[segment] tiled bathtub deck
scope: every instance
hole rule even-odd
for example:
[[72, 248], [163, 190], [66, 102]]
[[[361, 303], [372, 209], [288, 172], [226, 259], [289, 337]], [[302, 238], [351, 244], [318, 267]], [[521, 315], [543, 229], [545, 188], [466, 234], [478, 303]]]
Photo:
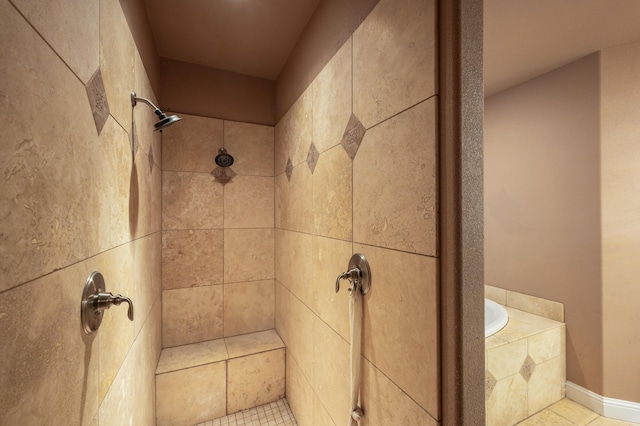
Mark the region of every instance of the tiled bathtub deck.
[[504, 329], [485, 340], [485, 389], [487, 424], [493, 426], [512, 426], [535, 414], [565, 397], [566, 368], [565, 339], [565, 327], [564, 323], [515, 309], [506, 307], [509, 314], [509, 322]]

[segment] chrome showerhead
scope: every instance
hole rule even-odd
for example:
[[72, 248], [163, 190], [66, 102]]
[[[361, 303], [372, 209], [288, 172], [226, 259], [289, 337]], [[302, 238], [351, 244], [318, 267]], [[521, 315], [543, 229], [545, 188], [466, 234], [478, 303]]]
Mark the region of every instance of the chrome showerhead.
[[215, 158], [215, 162], [218, 166], [223, 167], [230, 167], [234, 162], [234, 157], [227, 153], [227, 152], [225, 148], [220, 148], [218, 152], [218, 154]]
[[145, 98], [141, 98], [137, 97], [135, 92], [131, 92], [131, 99], [132, 107], [135, 107], [138, 101], [142, 102], [148, 105], [154, 109], [154, 113], [158, 116], [159, 121], [154, 124], [155, 131], [160, 131], [165, 128], [182, 119], [176, 115], [168, 116], [163, 112], [154, 104], [149, 100]]
[[180, 120], [182, 119], [176, 115], [167, 116], [163, 113], [161, 112], [159, 116], [159, 120], [158, 122], [154, 124], [155, 130], [161, 130], [165, 128], [170, 126]]

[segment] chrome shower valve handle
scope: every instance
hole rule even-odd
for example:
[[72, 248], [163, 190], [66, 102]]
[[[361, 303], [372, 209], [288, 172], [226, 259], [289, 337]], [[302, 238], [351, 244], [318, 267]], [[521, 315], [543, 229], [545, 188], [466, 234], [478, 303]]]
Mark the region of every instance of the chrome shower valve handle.
[[119, 295], [121, 294], [114, 295], [111, 293], [104, 292], [100, 292], [92, 295], [88, 297], [88, 303], [92, 305], [95, 311], [101, 312], [109, 308], [114, 305], [119, 306], [122, 302], [126, 302], [128, 305], [128, 313], [127, 313], [129, 320], [133, 321], [134, 317], [133, 304], [130, 298]]
[[354, 268], [342, 273], [337, 277], [335, 287], [335, 292], [338, 293], [340, 288], [340, 282], [343, 278], [350, 282], [351, 286], [349, 289], [350, 293], [355, 286], [357, 288], [358, 281], [361, 275], [361, 272], [359, 268]]
[[128, 303], [128, 311], [127, 313], [129, 320], [134, 321], [134, 313], [133, 304], [130, 298], [118, 294], [114, 295], [106, 290], [104, 278], [100, 272], [94, 271], [90, 275], [85, 284], [81, 302], [81, 320], [83, 331], [87, 334], [92, 334], [98, 329], [102, 321], [104, 315], [104, 311], [115, 305], [117, 306], [124, 302]]
[[337, 276], [335, 287], [335, 292], [338, 293], [340, 288], [340, 281], [343, 279], [349, 280], [351, 286], [349, 290], [351, 296], [354, 292], [358, 291], [363, 295], [367, 295], [371, 288], [371, 271], [368, 263], [364, 255], [357, 253], [351, 257], [348, 266], [348, 270]]

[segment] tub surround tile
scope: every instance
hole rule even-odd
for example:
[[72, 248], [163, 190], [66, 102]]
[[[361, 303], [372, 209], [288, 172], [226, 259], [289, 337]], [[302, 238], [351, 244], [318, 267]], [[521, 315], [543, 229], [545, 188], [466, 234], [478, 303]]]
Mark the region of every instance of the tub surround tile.
[[353, 176], [351, 160], [341, 147], [335, 147], [322, 154], [312, 178], [312, 193], [314, 224], [314, 234], [348, 241], [352, 241], [352, 220], [353, 216], [352, 209], [353, 201], [352, 184]]
[[276, 331], [273, 329], [264, 331], [248, 334], [225, 338], [225, 342], [228, 350], [229, 358], [236, 358], [256, 353], [270, 351], [276, 349], [285, 348], [284, 343]]
[[504, 306], [507, 304], [506, 299], [506, 290], [488, 285], [484, 285], [485, 294], [485, 298], [489, 299], [495, 302]]
[[487, 424], [494, 426], [511, 426], [528, 417], [527, 396], [527, 383], [518, 373], [498, 382], [487, 401]]
[[156, 392], [157, 422], [158, 426], [191, 425], [207, 420], [226, 415], [226, 380], [227, 368], [225, 361], [158, 375], [156, 377]]
[[286, 166], [287, 160], [290, 159], [293, 166], [297, 166], [305, 161], [308, 149], [313, 140], [312, 116], [313, 104], [313, 93], [311, 85], [296, 101], [288, 111], [275, 126], [275, 174], [277, 175], [283, 172]]
[[561, 356], [563, 352], [562, 349], [565, 345], [565, 327], [557, 327], [552, 329], [532, 336], [528, 338], [529, 354], [535, 363], [539, 364], [553, 358]]
[[433, 256], [437, 255], [436, 230], [437, 226], [436, 203], [437, 198], [436, 187], [436, 110], [435, 99], [430, 99], [368, 131], [365, 136], [353, 165], [353, 239], [357, 242]]
[[352, 41], [350, 37], [333, 57], [312, 83], [313, 96], [313, 140], [317, 150], [321, 153], [341, 142], [344, 130], [349, 120], [352, 110]]
[[227, 380], [227, 413], [233, 413], [277, 400], [285, 396], [285, 348], [229, 360], [227, 364], [228, 371]]
[[435, 2], [431, 0], [381, 0], [353, 34], [353, 111], [368, 129], [386, 119], [434, 95], [436, 80], [436, 13]]
[[[99, 26], [94, 24], [99, 21], [100, 1], [96, 0], [85, 1], [65, 0], [58, 2], [57, 7], [52, 8], [48, 1], [17, 0], [12, 2], [78, 77], [85, 84], [91, 77], [99, 64], [99, 51], [98, 47], [100, 41]], [[71, 33], [74, 37], [68, 37]]]
[[274, 226], [274, 178], [270, 177], [252, 176], [236, 176], [232, 181], [227, 184], [224, 189], [224, 224], [225, 228], [265, 228]]
[[182, 120], [178, 126], [174, 126], [168, 131], [162, 133], [162, 163], [164, 171], [185, 171], [209, 173], [216, 167], [215, 160], [219, 148], [223, 147], [223, 120], [180, 113]]
[[569, 420], [574, 424], [579, 426], [583, 426], [588, 424], [592, 421], [599, 417], [597, 413], [593, 412], [579, 404], [571, 400], [565, 398], [550, 406], [547, 411], [551, 411]]
[[228, 356], [227, 350], [224, 339], [216, 339], [208, 341], [170, 348], [165, 348], [162, 352], [156, 369], [155, 374], [161, 374], [176, 371], [227, 360]]
[[124, 129], [130, 129], [132, 118], [131, 92], [134, 88], [135, 80], [134, 75], [135, 61], [134, 56], [135, 44], [119, 1], [115, 0], [100, 0], [99, 20], [100, 24], [100, 69], [101, 69], [111, 114]]
[[274, 250], [275, 242], [274, 231], [271, 227], [264, 229], [224, 229], [224, 283], [242, 282], [258, 280], [273, 279], [275, 275], [274, 266]]
[[248, 175], [255, 176], [274, 176], [274, 127], [230, 121], [224, 121], [224, 146], [231, 155], [234, 156], [234, 169], [236, 173], [242, 176]]
[[536, 365], [532, 375], [528, 382], [527, 398], [528, 404], [528, 416], [532, 415], [554, 403], [562, 399], [564, 395], [563, 390], [566, 376], [565, 369], [566, 360], [562, 357], [557, 357], [553, 359]]
[[564, 323], [550, 319], [534, 314], [520, 310], [514, 308], [506, 307], [506, 309], [509, 314], [509, 318], [512, 318], [518, 321], [532, 326], [538, 329], [543, 330], [548, 330], [552, 328], [557, 328], [561, 327]]
[[275, 287], [274, 280], [266, 280], [264, 281], [258, 281], [227, 284], [224, 285], [224, 337], [233, 336], [265, 330], [273, 329], [275, 325]]
[[[438, 324], [436, 259], [377, 247], [354, 244], [354, 252], [363, 253], [369, 261], [371, 269], [376, 272], [374, 290], [364, 298], [363, 341], [363, 355], [435, 418], [438, 418], [439, 397]], [[389, 348], [403, 348], [403, 351], [389, 351]], [[402, 315], [390, 314], [402, 311]], [[417, 364], [422, 365], [419, 369], [414, 368]], [[416, 276], [420, 277], [419, 281], [414, 280]]]
[[539, 328], [515, 319], [516, 318], [510, 318], [506, 326], [499, 332], [498, 337], [504, 341], [510, 343], [530, 336], [538, 333], [543, 330]]
[[207, 229], [223, 227], [223, 187], [210, 174], [196, 173], [163, 171], [162, 176], [162, 223], [163, 229]]
[[363, 367], [361, 395], [361, 404], [368, 409], [361, 423], [362, 426], [384, 425], [414, 425], [435, 426], [439, 423], [414, 401], [363, 357], [362, 362]]
[[562, 303], [552, 301], [528, 295], [507, 290], [506, 295], [507, 300], [506, 305], [513, 308], [557, 321], [562, 322], [564, 321], [564, 308]]
[[223, 337], [223, 285], [214, 286], [196, 287], [163, 291], [163, 348], [199, 342]]
[[163, 231], [162, 236], [162, 284], [164, 290], [214, 285], [223, 283], [223, 230], [175, 230], [173, 231]]
[[486, 360], [487, 370], [498, 380], [502, 379], [508, 376], [518, 373], [528, 355], [527, 348], [527, 339], [520, 339], [512, 344], [504, 345], [495, 348], [491, 350], [487, 350]]

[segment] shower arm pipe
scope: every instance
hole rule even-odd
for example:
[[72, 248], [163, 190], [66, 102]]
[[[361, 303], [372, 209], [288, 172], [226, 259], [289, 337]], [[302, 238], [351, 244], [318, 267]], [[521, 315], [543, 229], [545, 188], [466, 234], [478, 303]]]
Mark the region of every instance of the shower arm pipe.
[[149, 106], [154, 109], [154, 113], [159, 116], [164, 113], [157, 106], [149, 100], [145, 98], [137, 97], [135, 92], [131, 92], [131, 99], [132, 107], [135, 107], [138, 101], [145, 103]]

